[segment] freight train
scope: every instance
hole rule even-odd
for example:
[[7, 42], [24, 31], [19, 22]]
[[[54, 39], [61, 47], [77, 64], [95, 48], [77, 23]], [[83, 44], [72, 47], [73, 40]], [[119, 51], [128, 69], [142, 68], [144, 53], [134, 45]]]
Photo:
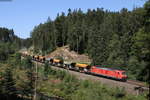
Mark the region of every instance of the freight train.
[[25, 52], [26, 53], [22, 53], [23, 58], [24, 57], [29, 56], [33, 59], [32, 60], [43, 63], [47, 62], [51, 65], [58, 67], [60, 67], [70, 70], [78, 71], [83, 73], [95, 75], [101, 76], [105, 77], [119, 80], [124, 81], [128, 80], [127, 79], [126, 71], [122, 70], [115, 69], [111, 68], [105, 68], [100, 66], [94, 65], [94, 66], [87, 64], [78, 63], [74, 62], [71, 63], [65, 62], [61, 59], [56, 58], [52, 58], [44, 56], [34, 55], [29, 55], [29, 54]]

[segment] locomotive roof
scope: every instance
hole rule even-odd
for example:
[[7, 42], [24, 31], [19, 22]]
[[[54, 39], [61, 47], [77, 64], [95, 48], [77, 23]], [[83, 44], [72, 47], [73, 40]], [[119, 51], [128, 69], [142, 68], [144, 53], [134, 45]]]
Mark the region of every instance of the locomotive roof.
[[95, 67], [106, 70], [119, 71], [125, 71], [120, 69], [114, 68], [109, 68], [103, 67], [96, 65]]

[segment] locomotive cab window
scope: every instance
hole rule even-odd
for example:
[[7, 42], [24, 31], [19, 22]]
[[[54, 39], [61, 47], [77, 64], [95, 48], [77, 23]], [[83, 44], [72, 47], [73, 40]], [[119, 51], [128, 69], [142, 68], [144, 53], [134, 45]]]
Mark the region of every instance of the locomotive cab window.
[[122, 72], [122, 75], [126, 75], [126, 73], [124, 72]]

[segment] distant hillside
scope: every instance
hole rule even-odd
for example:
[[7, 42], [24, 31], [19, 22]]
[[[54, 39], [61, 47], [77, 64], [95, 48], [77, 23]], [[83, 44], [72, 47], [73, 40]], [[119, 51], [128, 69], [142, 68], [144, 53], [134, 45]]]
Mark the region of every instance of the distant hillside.
[[14, 35], [14, 33], [13, 29], [1, 28], [0, 26], [0, 42], [12, 42], [16, 39], [18, 38], [18, 37]]
[[20, 38], [17, 36], [15, 34], [13, 30], [14, 29], [3, 28], [5, 27], [0, 27], [0, 42], [3, 43], [8, 43], [12, 44], [17, 45], [17, 48], [23, 48], [24, 47], [29, 48], [30, 47], [32, 43], [31, 38], [24, 39]]
[[3, 28], [0, 27], [0, 61], [4, 61], [8, 59], [9, 55], [9, 54], [13, 54], [13, 53], [21, 48], [21, 39], [15, 35], [13, 29]]

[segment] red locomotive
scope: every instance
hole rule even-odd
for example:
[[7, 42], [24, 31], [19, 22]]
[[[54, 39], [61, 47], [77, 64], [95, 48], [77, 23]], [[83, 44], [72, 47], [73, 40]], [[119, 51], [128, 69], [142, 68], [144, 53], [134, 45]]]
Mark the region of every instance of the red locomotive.
[[103, 76], [112, 78], [124, 81], [126, 81], [127, 77], [126, 73], [125, 72], [125, 71], [111, 68], [105, 68], [98, 66], [92, 66], [90, 70], [90, 73]]

